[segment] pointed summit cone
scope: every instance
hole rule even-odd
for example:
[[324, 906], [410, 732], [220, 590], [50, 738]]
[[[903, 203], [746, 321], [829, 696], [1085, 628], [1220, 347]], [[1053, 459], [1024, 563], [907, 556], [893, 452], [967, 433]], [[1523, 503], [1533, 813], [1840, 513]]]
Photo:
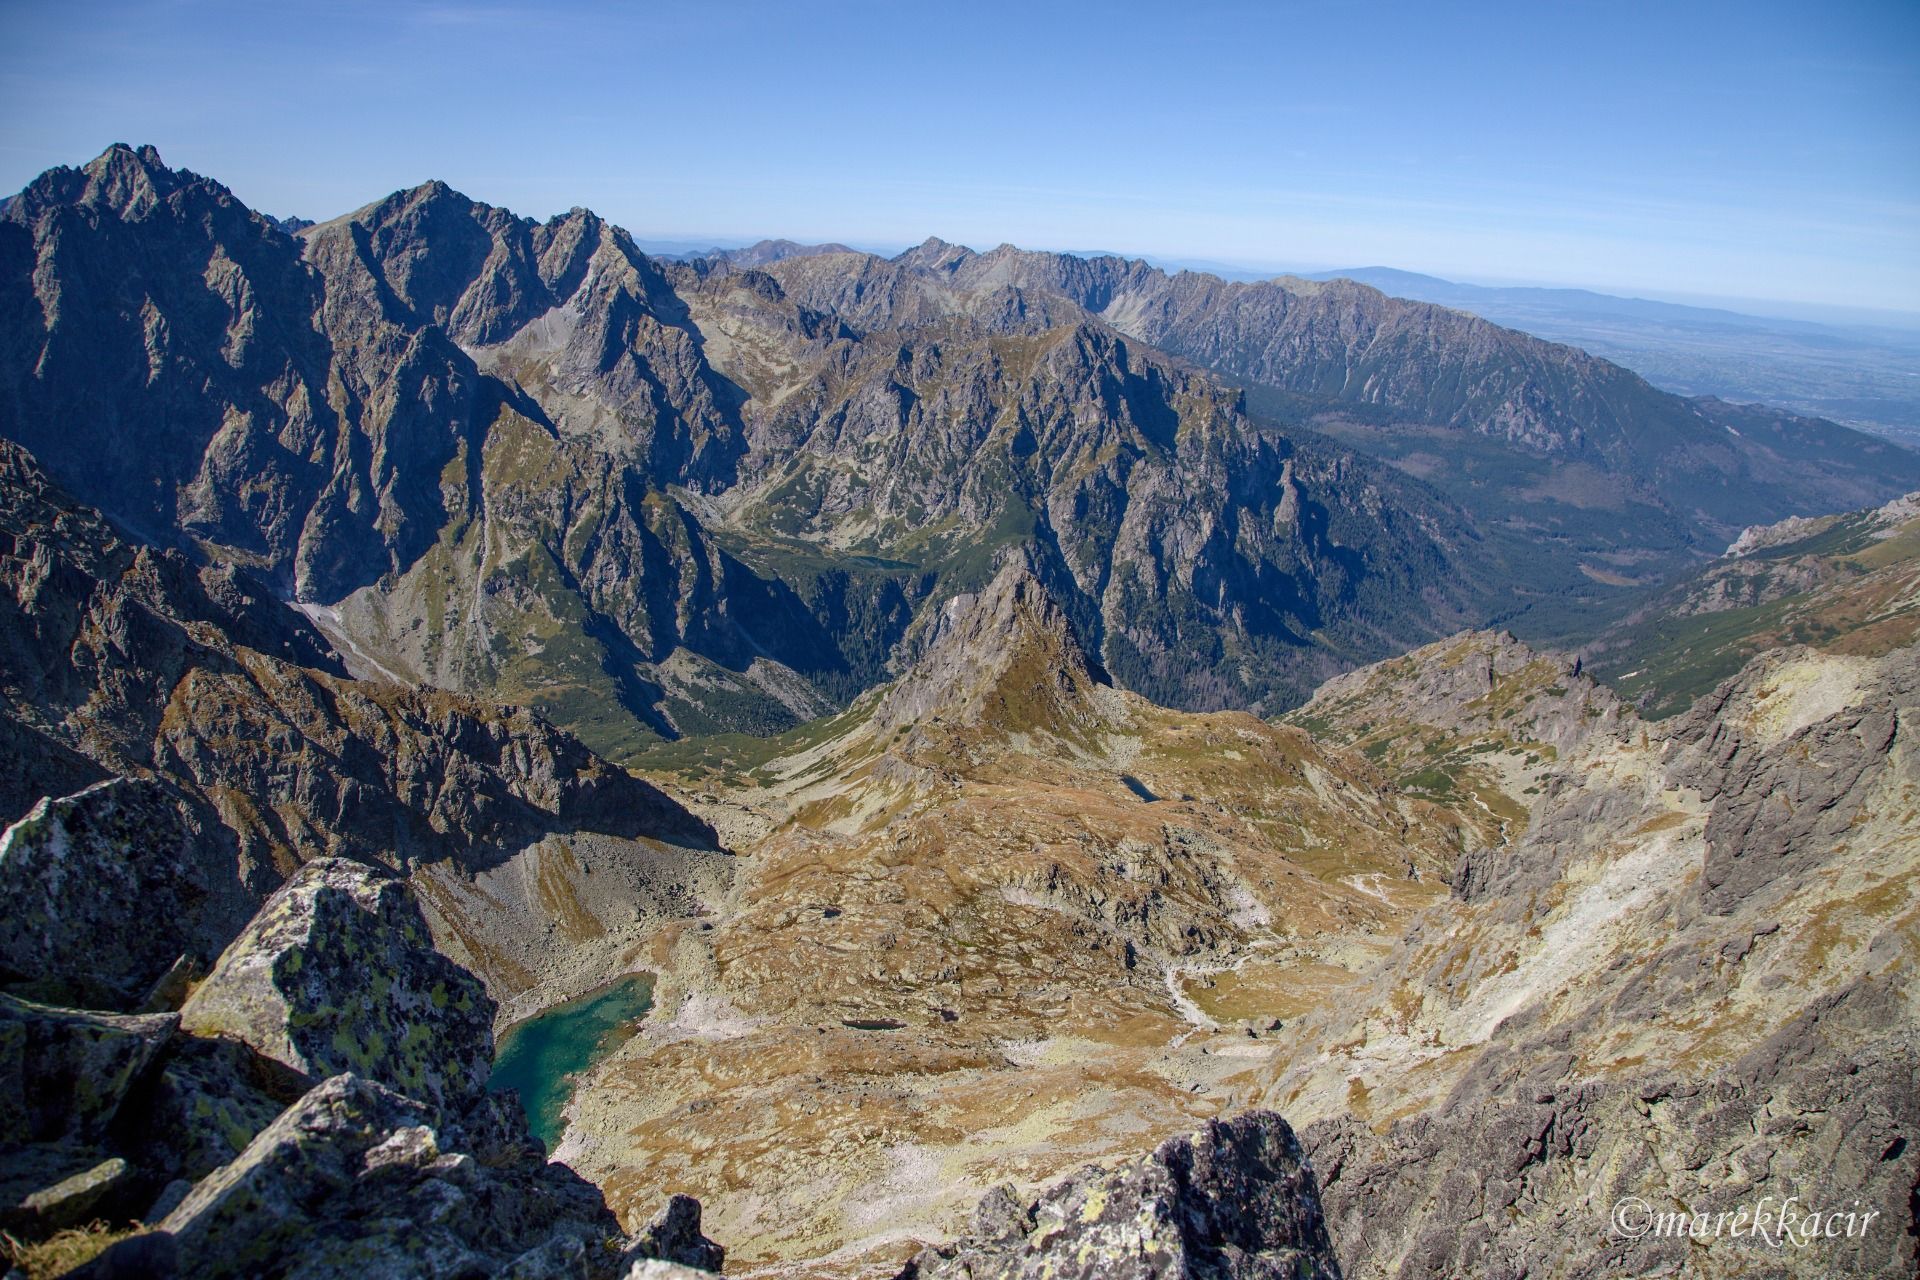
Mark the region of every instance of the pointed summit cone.
[[928, 635], [924, 652], [905, 676], [886, 692], [872, 717], [872, 728], [882, 736], [904, 728], [925, 732], [943, 729], [987, 737], [1050, 736], [1077, 742], [1117, 715], [1124, 715], [1124, 695], [1112, 687], [1105, 672], [1087, 655], [1066, 615], [1023, 559], [1011, 559], [981, 591], [952, 597], [941, 610]]

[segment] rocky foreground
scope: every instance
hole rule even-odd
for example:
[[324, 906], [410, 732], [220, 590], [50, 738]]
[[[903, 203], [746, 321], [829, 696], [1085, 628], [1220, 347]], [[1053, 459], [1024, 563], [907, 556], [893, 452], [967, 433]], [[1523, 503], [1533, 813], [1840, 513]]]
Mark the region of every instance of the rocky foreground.
[[[512, 1097], [487, 1091], [493, 1005], [478, 980], [433, 949], [424, 918], [404, 882], [347, 860], [318, 859], [303, 866], [235, 940], [177, 1013], [107, 1014], [0, 996], [0, 1064], [8, 1106], [0, 1115], [0, 1215], [26, 1242], [90, 1222], [136, 1223], [71, 1275], [99, 1277], [625, 1277], [642, 1280], [719, 1271], [725, 1251], [702, 1235], [699, 1202], [677, 1195], [638, 1233], [624, 1234], [597, 1189], [542, 1152]], [[904, 1277], [1220, 1275], [1338, 1277], [1309, 1166], [1294, 1135], [1276, 1115], [1258, 1113], [1201, 1131], [1109, 1173], [1090, 1168], [1026, 1207], [1004, 1189], [982, 1203], [972, 1236], [913, 1259]], [[129, 784], [112, 782], [67, 799], [8, 831], [0, 850], [0, 877], [47, 920], [84, 901], [91, 877], [123, 875], [146, 861], [139, 843], [107, 834]], [[54, 1274], [30, 1245], [19, 1250], [23, 1275]]]
[[[404, 882], [352, 861], [320, 858], [303, 866], [235, 940], [179, 1011], [113, 1015], [0, 996], [0, 1065], [9, 1106], [0, 1120], [6, 1227], [25, 1241], [92, 1222], [144, 1224], [105, 1250], [81, 1275], [161, 1277], [624, 1276], [651, 1258], [717, 1271], [723, 1252], [700, 1236], [698, 1203], [681, 1197], [637, 1235], [624, 1234], [597, 1190], [562, 1165], [548, 1162], [512, 1096], [487, 1091], [494, 1005], [477, 979], [434, 950], [423, 915]], [[141, 844], [104, 837], [94, 815], [114, 809], [124, 782], [94, 788], [9, 831], [0, 847], [0, 879], [50, 919], [85, 899], [93, 877], [121, 875], [149, 860]]]

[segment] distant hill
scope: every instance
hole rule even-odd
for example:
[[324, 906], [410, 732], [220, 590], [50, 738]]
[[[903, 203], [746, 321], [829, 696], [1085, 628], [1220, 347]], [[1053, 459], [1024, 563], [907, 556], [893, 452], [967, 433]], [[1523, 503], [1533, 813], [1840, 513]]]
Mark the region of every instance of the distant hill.
[[851, 254], [857, 251], [843, 244], [835, 243], [805, 244], [786, 239], [764, 239], [744, 248], [719, 251], [706, 256], [721, 257], [735, 266], [750, 267], [764, 266], [790, 258], [832, 254]]
[[1451, 307], [1558, 342], [1575, 345], [1634, 370], [1659, 387], [1690, 396], [1708, 395], [1736, 402], [1764, 402], [1882, 433], [1910, 444], [1920, 443], [1920, 332], [1881, 326], [1827, 324], [1566, 288], [1478, 286], [1377, 265], [1311, 274], [1313, 280], [1352, 279], [1394, 296]]

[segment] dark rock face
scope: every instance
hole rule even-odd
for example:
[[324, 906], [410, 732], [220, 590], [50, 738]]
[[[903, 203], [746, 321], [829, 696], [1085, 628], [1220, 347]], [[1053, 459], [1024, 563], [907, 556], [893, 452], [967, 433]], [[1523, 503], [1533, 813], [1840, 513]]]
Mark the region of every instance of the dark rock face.
[[311, 1076], [266, 1057], [238, 1040], [177, 1035], [129, 1098], [125, 1113], [115, 1125], [113, 1137], [118, 1146], [137, 1155], [149, 1184], [184, 1180], [188, 1185], [235, 1159], [253, 1138], [314, 1084]]
[[700, 1201], [690, 1196], [676, 1193], [662, 1211], [629, 1241], [627, 1256], [634, 1259], [654, 1259], [700, 1271], [719, 1273], [724, 1265], [725, 1249], [702, 1234]]
[[111, 1148], [120, 1125], [136, 1121], [141, 1078], [164, 1052], [178, 1025], [177, 1014], [128, 1016], [54, 1008], [0, 995], [0, 1226], [24, 1235], [42, 1234], [87, 1220], [98, 1211], [113, 1214], [127, 1210], [126, 1196], [143, 1188], [144, 1180]]
[[1116, 1280], [1172, 1280], [1175, 1276], [1221, 1280], [1303, 1280], [1308, 1277], [1338, 1278], [1341, 1272], [1323, 1221], [1315, 1175], [1291, 1129], [1273, 1112], [1251, 1112], [1164, 1144], [1150, 1155], [1110, 1171], [1089, 1167], [1023, 1208], [1005, 1190], [990, 1194], [975, 1213], [974, 1234], [959, 1242], [921, 1252], [901, 1274], [901, 1280], [1009, 1280], [1046, 1277]]
[[[208, 889], [204, 872], [191, 855], [190, 836], [175, 800], [155, 782], [115, 779], [59, 800], [44, 800], [0, 838], [0, 915], [7, 923], [0, 935], [0, 981], [35, 997], [88, 1008], [134, 1010], [191, 943], [178, 923], [195, 917]], [[150, 922], [143, 929], [126, 927], [133, 919]]]
[[125, 1159], [115, 1156], [101, 1161], [52, 1185], [26, 1195], [13, 1215], [17, 1223], [37, 1232], [55, 1231], [78, 1226], [93, 1219], [98, 1209], [130, 1181], [134, 1171]]
[[49, 1007], [0, 995], [0, 1110], [0, 1143], [13, 1144], [67, 1140], [94, 1142], [104, 1138], [133, 1084], [179, 1026], [178, 1014], [115, 1015]]
[[424, 919], [405, 883], [344, 859], [320, 859], [305, 864], [232, 943], [183, 1009], [182, 1025], [197, 1036], [233, 1038], [284, 1064], [318, 1079], [348, 1071], [434, 1106], [459, 1109], [483, 1094], [492, 1059], [494, 1004], [477, 979], [434, 950]]
[[[492, 706], [459, 696], [349, 680], [324, 637], [242, 571], [192, 566], [181, 554], [128, 545], [100, 516], [69, 499], [15, 444], [0, 443], [0, 720], [24, 741], [47, 741], [62, 748], [15, 761], [21, 790], [5, 798], [22, 812], [70, 776], [66, 754], [109, 774], [160, 775], [139, 790], [173, 797], [186, 838], [176, 846], [158, 809], [143, 835], [142, 858], [115, 871], [112, 841], [85, 846], [106, 860], [87, 872], [104, 896], [92, 909], [107, 910], [114, 884], [139, 886], [143, 860], [165, 850], [182, 872], [169, 886], [149, 885], [179, 908], [155, 911], [153, 936], [131, 940], [142, 974], [188, 950], [207, 964], [298, 861], [325, 850], [397, 868], [453, 856], [473, 866], [553, 831], [584, 829], [710, 845], [713, 833], [654, 788], [609, 765], [572, 738], [522, 709]], [[0, 894], [47, 892], [13, 887], [17, 873], [0, 869]], [[70, 932], [62, 946], [91, 946], [94, 933]]]

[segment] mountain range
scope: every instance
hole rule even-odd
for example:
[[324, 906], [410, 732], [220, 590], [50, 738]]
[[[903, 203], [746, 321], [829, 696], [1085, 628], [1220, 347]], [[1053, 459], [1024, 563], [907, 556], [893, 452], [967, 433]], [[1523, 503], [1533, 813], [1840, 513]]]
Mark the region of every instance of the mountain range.
[[1310, 279], [1354, 279], [1394, 295], [1455, 308], [1553, 341], [1571, 344], [1629, 367], [1659, 387], [1687, 395], [1760, 402], [1841, 421], [1912, 445], [1920, 428], [1920, 403], [1912, 383], [1920, 361], [1920, 334], [1913, 327], [1871, 322], [1871, 312], [1857, 320], [1813, 321], [1562, 288], [1470, 285], [1394, 268], [1368, 267], [1313, 274]]
[[113, 148], [83, 168], [51, 170], [9, 203], [0, 224], [0, 303], [14, 318], [0, 360], [0, 422], [55, 478], [137, 535], [252, 569], [326, 631], [351, 669], [528, 704], [616, 758], [689, 732], [777, 730], [833, 709], [902, 668], [941, 600], [982, 584], [999, 549], [1019, 545], [1120, 683], [1178, 707], [1284, 709], [1328, 675], [1468, 625], [1495, 620], [1544, 636], [1616, 610], [1625, 585], [1654, 581], [1721, 548], [1747, 523], [1864, 505], [1920, 485], [1920, 456], [1812, 418], [1664, 395], [1617, 366], [1449, 311], [1346, 284], [1235, 284], [1132, 262], [927, 244], [892, 259], [841, 252], [661, 263], [586, 209], [535, 224], [431, 182], [291, 235], [211, 180], [166, 168], [152, 149]]

